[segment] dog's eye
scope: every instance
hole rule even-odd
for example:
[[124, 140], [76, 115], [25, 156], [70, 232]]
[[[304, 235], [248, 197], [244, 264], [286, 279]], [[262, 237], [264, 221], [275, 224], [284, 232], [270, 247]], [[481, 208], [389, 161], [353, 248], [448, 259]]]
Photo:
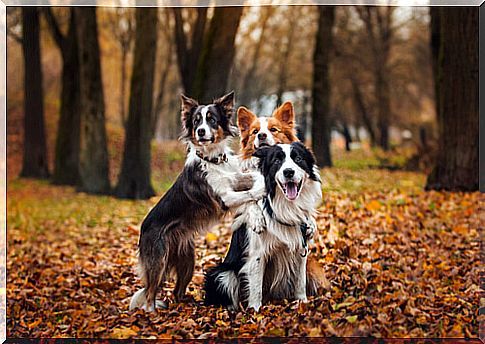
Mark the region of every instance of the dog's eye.
[[214, 124], [215, 123], [215, 119], [212, 117], [211, 117], [208, 119], [209, 123]]
[[252, 134], [255, 135], [258, 133], [258, 129], [254, 129], [256, 130], [253, 130]]
[[278, 130], [278, 129], [274, 127], [269, 130], [272, 132], [277, 132]]
[[296, 156], [294, 160], [297, 164], [298, 163], [302, 161], [302, 158], [300, 156], [297, 156], [297, 158]]
[[281, 162], [281, 160], [279, 159], [275, 159], [273, 163], [276, 165], [280, 164]]

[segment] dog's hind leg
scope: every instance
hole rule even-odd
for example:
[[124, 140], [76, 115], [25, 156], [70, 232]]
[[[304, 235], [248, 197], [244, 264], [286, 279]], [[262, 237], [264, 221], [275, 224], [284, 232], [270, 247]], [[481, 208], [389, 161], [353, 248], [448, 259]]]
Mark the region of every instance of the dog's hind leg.
[[295, 264], [295, 290], [294, 295], [295, 299], [300, 301], [307, 302], [306, 288], [307, 282], [307, 273], [306, 269], [307, 261], [307, 255], [302, 257], [299, 253], [295, 253], [296, 256], [294, 264]]
[[194, 243], [192, 239], [190, 239], [186, 246], [180, 249], [179, 254], [174, 262], [174, 264], [177, 276], [177, 280], [176, 285], [174, 291], [174, 295], [177, 302], [182, 302], [185, 298], [186, 289], [188, 285], [192, 279], [193, 274], [195, 265], [195, 254]]
[[156, 296], [159, 286], [162, 284], [168, 268], [168, 255], [162, 242], [158, 238], [151, 242], [149, 237], [143, 237], [140, 241], [139, 272], [145, 287], [146, 306], [142, 307], [148, 311], [153, 311], [157, 307], [163, 307], [163, 304], [156, 304]]
[[258, 254], [249, 258], [248, 262], [243, 269], [243, 273], [246, 274], [248, 283], [248, 307], [254, 309], [257, 313], [262, 304], [262, 295], [263, 281], [266, 261], [265, 263], [264, 257], [258, 256]]

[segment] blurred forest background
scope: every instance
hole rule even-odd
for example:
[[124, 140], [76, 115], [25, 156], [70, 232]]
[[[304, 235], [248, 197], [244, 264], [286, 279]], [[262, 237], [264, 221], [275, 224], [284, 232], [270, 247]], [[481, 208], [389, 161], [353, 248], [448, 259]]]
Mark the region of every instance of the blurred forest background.
[[266, 6], [258, 7], [175, 8], [7, 8], [8, 150], [9, 179], [17, 176], [49, 178], [56, 184], [76, 185], [78, 190], [94, 193], [112, 193], [123, 198], [148, 198], [164, 184], [169, 185], [181, 168], [184, 150], [176, 140], [180, 131], [179, 110], [181, 92], [205, 102], [231, 90], [236, 90], [237, 105], [245, 105], [260, 115], [269, 115], [276, 106], [286, 100], [294, 101], [300, 138], [313, 148], [320, 167], [333, 166], [332, 153], [350, 151], [377, 159], [380, 168], [418, 170], [429, 175], [427, 189], [478, 190], [478, 12], [472, 8], [381, 7], [349, 6]]
[[[483, 225], [484, 194], [478, 191], [478, 7], [263, 6], [259, 7], [172, 8], [7, 7], [7, 245], [7, 337], [174, 338], [321, 336], [428, 337], [478, 337], [480, 320], [481, 276], [480, 230]], [[142, 286], [135, 272], [140, 224], [148, 211], [171, 185], [184, 166], [185, 149], [177, 139], [180, 129], [180, 97], [181, 92], [205, 102], [234, 89], [238, 105], [245, 105], [260, 115], [269, 115], [280, 102], [293, 100], [300, 138], [313, 149], [321, 169], [323, 198], [317, 219], [318, 231], [310, 254], [317, 259], [331, 285], [304, 305], [286, 300], [265, 305], [259, 313], [202, 306], [204, 271], [222, 260], [231, 237], [230, 217], [196, 239], [196, 271], [187, 291], [196, 303], [170, 303], [169, 309], [152, 314], [128, 310], [131, 295]], [[168, 281], [166, 287], [168, 299], [174, 283]]]

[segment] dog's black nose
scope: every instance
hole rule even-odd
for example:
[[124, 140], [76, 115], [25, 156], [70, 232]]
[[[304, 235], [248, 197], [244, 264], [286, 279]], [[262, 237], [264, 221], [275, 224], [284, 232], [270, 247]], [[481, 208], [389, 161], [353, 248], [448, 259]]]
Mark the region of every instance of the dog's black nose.
[[258, 139], [261, 140], [266, 140], [267, 136], [267, 134], [265, 133], [259, 133], [258, 135]]
[[199, 128], [197, 131], [198, 136], [202, 136], [201, 137], [205, 135], [205, 129], [203, 128]]
[[283, 173], [284, 177], [288, 178], [288, 179], [293, 177], [295, 173], [295, 171], [293, 169], [287, 168], [283, 170]]

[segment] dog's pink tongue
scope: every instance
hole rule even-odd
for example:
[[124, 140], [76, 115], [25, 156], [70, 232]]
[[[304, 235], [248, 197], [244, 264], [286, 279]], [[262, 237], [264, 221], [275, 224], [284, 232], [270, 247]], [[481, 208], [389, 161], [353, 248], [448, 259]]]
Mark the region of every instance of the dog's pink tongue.
[[287, 195], [288, 199], [292, 200], [296, 199], [298, 192], [296, 183], [289, 182], [286, 186]]

